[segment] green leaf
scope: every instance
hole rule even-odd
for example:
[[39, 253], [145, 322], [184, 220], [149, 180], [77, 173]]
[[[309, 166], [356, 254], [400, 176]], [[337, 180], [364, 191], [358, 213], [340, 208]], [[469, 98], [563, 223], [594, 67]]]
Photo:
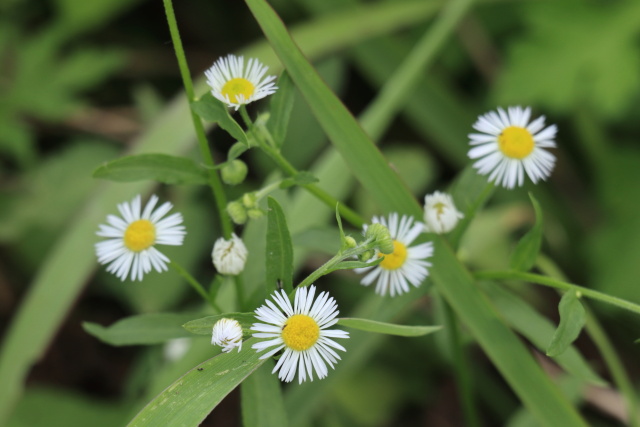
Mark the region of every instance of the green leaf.
[[[500, 314], [515, 331], [522, 335], [541, 351], [545, 351], [556, 329], [554, 324], [546, 317], [538, 312], [529, 304], [516, 294], [497, 283], [482, 283], [482, 288], [489, 297]], [[553, 358], [567, 373], [579, 379], [604, 388], [609, 384], [597, 374], [576, 348], [571, 345], [561, 354]]]
[[192, 110], [204, 120], [216, 123], [238, 141], [244, 143], [246, 147], [249, 145], [247, 136], [241, 126], [232, 118], [226, 105], [211, 95], [211, 93], [207, 93], [197, 100], [191, 103]]
[[562, 354], [579, 335], [586, 322], [586, 316], [584, 308], [578, 297], [577, 292], [573, 291], [567, 291], [563, 296], [559, 304], [560, 322], [547, 350], [546, 354], [551, 357], [555, 357]]
[[366, 319], [352, 318], [340, 318], [337, 324], [344, 326], [364, 331], [392, 335], [408, 337], [413, 337], [426, 335], [440, 330], [443, 326], [413, 326], [393, 324]]
[[204, 362], [185, 374], [151, 401], [135, 417], [130, 423], [128, 427], [187, 426], [198, 426], [204, 419], [218, 404], [221, 400], [268, 359], [259, 360], [260, 355], [251, 347], [257, 340], [252, 338], [243, 343], [241, 352], [234, 351], [220, 354]]
[[193, 334], [200, 335], [211, 335], [214, 324], [219, 320], [223, 318], [236, 319], [241, 325], [246, 336], [250, 333], [247, 332], [255, 321], [255, 317], [254, 313], [224, 313], [219, 315], [209, 316], [189, 321], [181, 326], [185, 329], [185, 330]]
[[191, 337], [192, 335], [182, 328], [182, 324], [194, 317], [194, 314], [160, 313], [154, 314], [145, 314], [128, 317], [117, 322], [108, 327], [105, 327], [95, 323], [87, 322], [83, 322], [82, 326], [86, 332], [94, 336], [104, 342], [115, 346], [134, 345], [150, 345], [162, 343], [175, 338]]
[[228, 152], [227, 159], [228, 162], [234, 160], [249, 149], [248, 145], [242, 142], [237, 142], [233, 145], [232, 145]]
[[280, 284], [287, 294], [293, 290], [293, 250], [291, 238], [284, 213], [278, 202], [273, 197], [268, 197], [268, 212], [266, 244], [266, 290], [268, 295], [274, 292]]
[[198, 184], [207, 185], [208, 177], [205, 170], [190, 159], [163, 154], [141, 154], [120, 158], [106, 163], [94, 170], [93, 177], [119, 182], [131, 182], [145, 180], [152, 180], [167, 184]]
[[314, 183], [319, 181], [311, 172], [305, 171], [300, 171], [296, 175], [287, 178], [282, 181], [280, 185], [280, 189], [285, 189], [294, 186], [298, 185], [300, 186]]
[[516, 246], [510, 260], [510, 265], [512, 269], [522, 271], [527, 271], [531, 269], [535, 263], [540, 250], [542, 239], [542, 229], [543, 215], [539, 204], [533, 195], [529, 193], [535, 212], [536, 220], [532, 229], [523, 236]]
[[291, 79], [285, 70], [278, 80], [277, 84], [278, 90], [271, 96], [270, 107], [270, 117], [267, 123], [267, 128], [272, 136], [277, 148], [281, 148], [285, 139], [290, 117], [294, 102], [295, 88]]
[[280, 381], [277, 375], [273, 374], [274, 362], [272, 358], [268, 358], [265, 363], [243, 382], [241, 386], [241, 402], [243, 425], [249, 427], [288, 427], [288, 422], [287, 415], [285, 411]]
[[381, 263], [384, 259], [383, 257], [380, 257], [370, 262], [364, 261], [343, 261], [337, 264], [329, 270], [331, 272], [339, 270], [359, 268], [363, 268], [372, 267], [377, 265]]

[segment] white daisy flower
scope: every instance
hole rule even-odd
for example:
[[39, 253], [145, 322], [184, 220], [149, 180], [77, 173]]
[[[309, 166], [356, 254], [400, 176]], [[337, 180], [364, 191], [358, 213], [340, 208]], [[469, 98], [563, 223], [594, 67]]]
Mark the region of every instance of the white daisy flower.
[[231, 239], [227, 240], [220, 238], [216, 240], [212, 252], [212, 262], [219, 273], [227, 275], [237, 275], [243, 271], [248, 253], [247, 249], [242, 240], [233, 232]]
[[447, 233], [457, 226], [458, 221], [465, 216], [457, 210], [452, 198], [449, 194], [437, 191], [432, 194], [425, 196], [424, 213], [425, 231], [440, 234]]
[[524, 184], [524, 171], [534, 183], [545, 179], [550, 175], [555, 163], [555, 156], [544, 149], [556, 146], [554, 140], [557, 130], [556, 126], [552, 125], [545, 128], [545, 117], [542, 116], [529, 123], [531, 112], [529, 107], [523, 109], [518, 106], [508, 108], [508, 113], [500, 108], [480, 116], [472, 127], [480, 132], [469, 134], [470, 145], [475, 146], [469, 150], [468, 155], [471, 159], [480, 159], [472, 165], [482, 175], [489, 175], [489, 181], [510, 189]]
[[186, 232], [182, 225], [183, 219], [181, 213], [175, 213], [167, 217], [163, 218], [173, 207], [169, 201], [154, 210], [159, 198], [153, 194], [142, 212], [140, 194], [129, 203], [125, 202], [117, 206], [123, 218], [113, 215], [107, 215], [108, 225], [101, 225], [96, 235], [110, 238], [95, 244], [99, 264], [108, 264], [107, 271], [113, 273], [123, 281], [131, 271], [131, 280], [142, 280], [143, 275], [151, 271], [152, 267], [159, 272], [166, 271], [169, 259], [155, 248], [156, 244], [165, 245], [181, 246]]
[[404, 215], [399, 220], [398, 213], [391, 213], [387, 219], [383, 217], [379, 218], [373, 216], [372, 223], [380, 223], [388, 227], [394, 246], [394, 252], [389, 254], [376, 253], [377, 258], [384, 256], [383, 261], [374, 267], [359, 268], [355, 269], [356, 273], [368, 273], [361, 281], [361, 285], [368, 286], [377, 278], [376, 293], [384, 296], [389, 292], [391, 297], [410, 291], [408, 283], [418, 288], [428, 275], [428, 268], [432, 264], [425, 260], [433, 255], [433, 246], [431, 242], [424, 243], [411, 247], [409, 246], [424, 229], [425, 225], [419, 222], [414, 222], [414, 218]]
[[243, 334], [242, 327], [238, 321], [234, 319], [222, 318], [214, 324], [212, 332], [212, 345], [222, 346], [222, 352], [228, 353], [236, 347], [238, 347], [238, 352], [241, 351]]
[[255, 58], [250, 58], [245, 69], [244, 58], [230, 54], [226, 57], [219, 58], [205, 73], [208, 85], [212, 88], [211, 92], [214, 97], [232, 107], [237, 111], [241, 106], [263, 98], [274, 93], [278, 89], [273, 81], [277, 76], [264, 76], [268, 69]]
[[312, 382], [314, 370], [320, 380], [328, 375], [327, 363], [332, 369], [340, 358], [334, 349], [345, 351], [347, 350], [331, 338], [349, 338], [348, 332], [328, 328], [337, 323], [337, 305], [333, 297], [329, 297], [328, 292], [321, 292], [314, 303], [315, 286], [308, 287], [296, 288], [293, 308], [286, 293], [282, 290], [276, 292], [271, 296], [277, 305], [267, 299], [266, 304], [255, 310], [257, 320], [264, 322], [252, 324], [253, 337], [269, 339], [257, 343], [251, 346], [259, 352], [271, 349], [259, 359], [265, 359], [284, 349], [283, 353], [272, 372], [279, 371], [279, 379], [290, 383], [294, 378], [297, 370], [299, 383], [306, 381], [307, 375]]

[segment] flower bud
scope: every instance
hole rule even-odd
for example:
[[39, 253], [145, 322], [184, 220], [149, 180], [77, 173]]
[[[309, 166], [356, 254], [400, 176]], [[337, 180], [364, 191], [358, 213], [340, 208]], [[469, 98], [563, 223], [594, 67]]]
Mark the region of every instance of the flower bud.
[[378, 248], [383, 254], [388, 254], [393, 253], [394, 247], [393, 240], [387, 227], [382, 224], [378, 223], [371, 223], [367, 228], [365, 234], [365, 238], [371, 238], [375, 241]]
[[436, 191], [435, 193], [425, 196], [424, 215], [425, 231], [440, 234], [447, 233], [457, 226], [458, 221], [465, 216], [457, 210], [452, 198], [449, 194]]
[[345, 244], [347, 248], [354, 248], [357, 246], [357, 242], [356, 241], [353, 237], [349, 236], [346, 236], [345, 239]]
[[227, 163], [221, 170], [221, 176], [224, 183], [231, 185], [235, 185], [239, 184], [243, 182], [247, 175], [248, 170], [246, 165], [242, 160], [236, 159], [232, 161]]
[[257, 208], [257, 197], [255, 193], [256, 192], [252, 193], [245, 193], [242, 198], [242, 202], [245, 208], [249, 209], [253, 208]]
[[227, 212], [231, 218], [234, 223], [240, 225], [246, 223], [247, 219], [247, 212], [245, 208], [241, 202], [237, 201], [233, 201], [228, 203], [226, 208]]
[[222, 318], [214, 324], [212, 332], [212, 345], [222, 346], [222, 352], [228, 353], [238, 346], [238, 352], [241, 351], [243, 334], [241, 325], [236, 319]]
[[247, 210], [248, 217], [251, 219], [256, 219], [261, 217], [264, 216], [264, 213], [262, 209], [256, 208], [252, 208]]
[[215, 267], [218, 272], [225, 275], [237, 275], [243, 271], [248, 253], [246, 247], [241, 239], [234, 233], [229, 241], [222, 238], [220, 238], [215, 242], [212, 253], [212, 260]]
[[366, 262], [373, 258], [375, 254], [375, 251], [373, 250], [369, 250], [362, 253], [358, 256], [359, 261]]

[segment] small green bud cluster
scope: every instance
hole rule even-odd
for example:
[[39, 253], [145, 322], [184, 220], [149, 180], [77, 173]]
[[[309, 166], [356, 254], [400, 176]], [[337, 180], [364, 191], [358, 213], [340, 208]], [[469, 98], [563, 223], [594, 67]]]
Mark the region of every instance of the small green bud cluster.
[[242, 183], [245, 179], [247, 175], [248, 169], [246, 164], [242, 160], [236, 159], [232, 161], [227, 163], [221, 170], [221, 175], [223, 182], [229, 185], [236, 185]]
[[228, 203], [227, 207], [227, 211], [233, 222], [239, 225], [245, 224], [248, 219], [256, 219], [262, 217], [264, 214], [263, 210], [258, 207], [258, 198], [255, 192], [250, 193], [246, 193], [239, 199]]
[[378, 223], [373, 223], [368, 226], [365, 235], [365, 239], [370, 239], [375, 242], [380, 252], [384, 254], [388, 254], [393, 253], [394, 247], [393, 240], [387, 227], [382, 224]]

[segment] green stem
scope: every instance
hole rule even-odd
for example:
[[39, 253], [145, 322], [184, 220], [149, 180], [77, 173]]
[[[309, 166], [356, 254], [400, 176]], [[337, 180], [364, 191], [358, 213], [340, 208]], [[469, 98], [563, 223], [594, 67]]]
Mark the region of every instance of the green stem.
[[[616, 385], [624, 397], [629, 419], [629, 425], [636, 427], [640, 426], [640, 413], [636, 410], [638, 398], [634, 390], [633, 384], [629, 381], [629, 377], [616, 351], [597, 318], [593, 313], [590, 308], [584, 304], [587, 317], [585, 329], [599, 350]], [[563, 273], [555, 263], [548, 257], [541, 255], [536, 265], [541, 271], [550, 276], [555, 277], [560, 280], [567, 280]]]
[[[338, 210], [342, 218], [343, 218], [354, 226], [360, 228], [365, 224], [364, 219], [357, 213], [339, 201], [315, 184], [306, 184], [301, 186], [332, 209], [338, 204]], [[284, 173], [290, 176], [296, 176], [299, 172], [270, 142], [264, 140], [272, 137], [266, 128], [262, 127], [255, 133], [260, 146]]]
[[200, 296], [216, 310], [219, 312], [222, 312], [215, 302], [211, 299], [209, 295], [203, 286], [181, 266], [174, 261], [170, 261], [168, 265], [181, 275], [192, 287]]
[[[232, 229], [232, 223], [226, 211], [227, 199], [222, 184], [217, 172], [214, 168], [215, 162], [209, 146], [205, 131], [200, 117], [191, 109], [191, 116], [202, 156], [205, 163], [208, 167], [209, 178], [209, 182], [219, 215], [223, 234], [226, 240], [231, 237]], [[171, 0], [164, 0], [164, 6], [170, 32], [184, 87], [189, 102], [195, 101], [195, 95], [189, 69], [180, 36], [174, 11]]]
[[617, 306], [640, 315], [640, 305], [587, 288], [566, 282], [546, 276], [530, 273], [509, 270], [507, 271], [480, 271], [473, 274], [476, 279], [518, 280], [525, 281], [566, 291], [571, 290], [579, 291], [582, 296], [594, 299]]
[[460, 336], [458, 320], [449, 304], [442, 298], [442, 303], [444, 311], [445, 327], [449, 333], [450, 345], [452, 351], [456, 381], [461, 402], [466, 426], [473, 427], [479, 427], [480, 423], [474, 400], [470, 372], [468, 362], [464, 351], [464, 347]]

